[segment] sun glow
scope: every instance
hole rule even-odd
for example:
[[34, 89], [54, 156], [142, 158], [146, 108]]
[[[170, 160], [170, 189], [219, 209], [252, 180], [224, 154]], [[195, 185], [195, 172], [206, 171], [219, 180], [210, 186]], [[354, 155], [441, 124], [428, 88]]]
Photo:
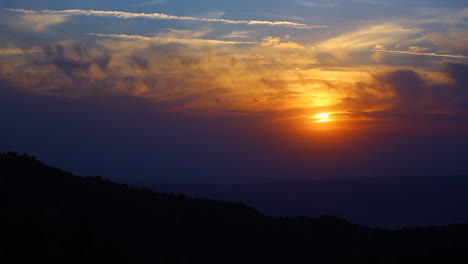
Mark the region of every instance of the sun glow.
[[315, 119], [319, 119], [315, 122], [323, 123], [324, 122], [328, 122], [330, 121], [329, 117], [331, 115], [328, 113], [320, 113], [322, 114], [318, 114], [312, 117]]

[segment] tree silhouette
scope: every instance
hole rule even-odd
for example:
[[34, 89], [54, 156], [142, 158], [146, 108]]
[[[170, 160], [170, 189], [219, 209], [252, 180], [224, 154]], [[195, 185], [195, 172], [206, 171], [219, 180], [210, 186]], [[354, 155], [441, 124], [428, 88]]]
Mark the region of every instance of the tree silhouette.
[[3, 263], [174, 263], [456, 263], [468, 263], [468, 224], [441, 227], [415, 228], [393, 231], [373, 229], [354, 225], [336, 216], [279, 218], [264, 216], [254, 209], [240, 202], [223, 202], [206, 199], [192, 199], [184, 195], [156, 193], [146, 189], [138, 189], [97, 177], [79, 177], [67, 172], [50, 167], [30, 156], [13, 153], [0, 153], [0, 204], [2, 212], [0, 219], [0, 258]]

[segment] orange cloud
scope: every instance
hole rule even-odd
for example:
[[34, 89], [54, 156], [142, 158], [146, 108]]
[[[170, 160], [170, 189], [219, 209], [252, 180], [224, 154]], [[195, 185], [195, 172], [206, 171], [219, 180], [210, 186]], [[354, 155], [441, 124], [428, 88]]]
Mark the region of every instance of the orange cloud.
[[[320, 63], [314, 47], [290, 48], [282, 47], [278, 50], [278, 45], [292, 42], [287, 39], [268, 37], [262, 44], [244, 45], [231, 45], [240, 43], [200, 39], [161, 41], [149, 37], [126, 35], [95, 35], [100, 37], [95, 43], [63, 42], [43, 46], [39, 51], [37, 47], [30, 52], [26, 49], [22, 55], [0, 55], [8, 59], [9, 64], [2, 64], [1, 79], [29, 93], [53, 96], [78, 97], [128, 95], [143, 98], [152, 102], [162, 110], [166, 111], [195, 114], [236, 113], [275, 113], [277, 120], [304, 120], [317, 113], [332, 113], [333, 119], [338, 121], [364, 119], [368, 122], [378, 122], [392, 118], [400, 119], [405, 117], [446, 113], [466, 113], [468, 96], [461, 87], [467, 83], [462, 74], [467, 64], [448, 63], [442, 72], [424, 72], [409, 68], [404, 69], [388, 67], [376, 72], [369, 71], [366, 66], [329, 67]], [[178, 31], [179, 36], [190, 33]]]

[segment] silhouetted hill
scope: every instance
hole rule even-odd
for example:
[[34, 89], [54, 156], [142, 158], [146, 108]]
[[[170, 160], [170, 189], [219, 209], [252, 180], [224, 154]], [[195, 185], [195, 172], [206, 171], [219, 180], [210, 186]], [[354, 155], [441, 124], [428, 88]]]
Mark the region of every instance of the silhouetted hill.
[[396, 231], [387, 231], [361, 227], [334, 216], [325, 216], [318, 218], [281, 218], [267, 217], [242, 203], [194, 199], [181, 195], [155, 193], [147, 189], [137, 189], [96, 177], [83, 178], [48, 166], [29, 156], [3, 152], [0, 156], [0, 207], [2, 211], [0, 223], [0, 262], [5, 263], [211, 263], [468, 263], [468, 224], [425, 228], [415, 228]]
[[254, 207], [264, 214], [271, 216], [304, 216], [315, 217], [325, 214], [333, 214], [358, 224], [373, 227], [397, 229], [412, 226], [420, 226], [443, 225], [468, 222], [468, 175], [454, 175], [442, 177], [399, 177], [315, 180], [292, 182], [280, 182], [224, 185], [220, 184], [145, 182], [134, 182], [129, 184], [142, 187], [143, 186], [159, 192], [182, 193], [192, 197], [213, 199], [227, 201], [242, 201]]

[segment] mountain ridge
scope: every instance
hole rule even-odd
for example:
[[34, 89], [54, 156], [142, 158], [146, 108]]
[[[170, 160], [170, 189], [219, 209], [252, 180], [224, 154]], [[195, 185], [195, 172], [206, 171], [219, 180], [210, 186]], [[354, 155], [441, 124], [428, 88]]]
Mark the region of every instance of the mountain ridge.
[[394, 177], [320, 180], [271, 182], [244, 184], [213, 184], [191, 183], [149, 182], [126, 182], [130, 185], [144, 187], [157, 191], [175, 193], [183, 193], [191, 197], [200, 198], [208, 198], [226, 201], [243, 201], [269, 216], [303, 216], [316, 217], [322, 214], [333, 214], [362, 225], [383, 228], [399, 229], [410, 226], [446, 225], [456, 223], [468, 222], [468, 196], [465, 192], [468, 188], [468, 176], [458, 175], [440, 177], [433, 176], [427, 177]]
[[183, 195], [156, 193], [146, 189], [137, 189], [97, 177], [80, 177], [59, 169], [52, 168], [30, 156], [11, 153], [0, 153], [0, 199], [4, 214], [0, 219], [0, 257], [11, 263], [23, 263], [28, 260], [43, 263], [93, 263], [102, 262], [125, 263], [335, 263], [414, 263], [415, 261], [429, 263], [465, 263], [468, 258], [468, 224], [421, 228], [412, 228], [395, 231], [375, 229], [352, 224], [341, 218], [329, 215], [317, 218], [299, 217], [268, 217], [241, 202], [226, 202], [203, 199], [193, 199]]

